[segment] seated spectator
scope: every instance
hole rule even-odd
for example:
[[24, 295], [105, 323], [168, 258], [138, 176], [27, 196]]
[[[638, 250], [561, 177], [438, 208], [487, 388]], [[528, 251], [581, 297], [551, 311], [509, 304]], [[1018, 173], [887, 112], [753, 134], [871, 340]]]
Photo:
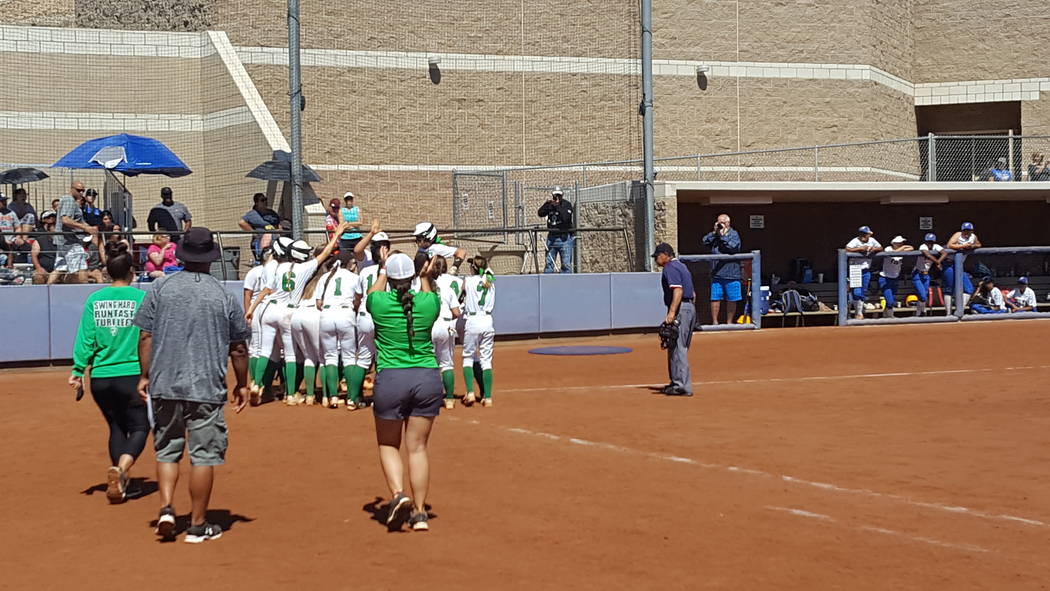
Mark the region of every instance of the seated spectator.
[[[263, 193], [256, 193], [253, 197], [253, 207], [238, 222], [239, 227], [246, 231], [276, 230], [280, 228], [280, 217], [276, 212], [268, 207], [268, 197]], [[257, 262], [262, 251], [269, 247], [276, 235], [272, 233], [253, 236], [251, 246]]]
[[1029, 286], [1029, 279], [1023, 276], [1018, 279], [1018, 286], [1008, 294], [1006, 300], [1006, 304], [1011, 313], [1018, 312], [1022, 312], [1037, 311], [1037, 302], [1035, 293]]
[[97, 199], [97, 190], [90, 188], [85, 191], [82, 207], [84, 221], [91, 226], [100, 226], [102, 219], [102, 211], [94, 205]]
[[27, 200], [27, 194], [26, 190], [22, 188], [17, 188], [13, 194], [13, 201], [10, 207], [19, 219], [19, 226], [18, 231], [23, 232], [32, 232], [35, 228], [37, 221], [37, 213], [35, 209]]
[[971, 297], [969, 301], [969, 305], [972, 312], [979, 314], [998, 314], [1007, 312], [1002, 292], [996, 287], [994, 278], [986, 275], [980, 282], [976, 291]]
[[59, 205], [61, 200], [59, 199], [53, 199], [51, 203], [51, 210], [57, 212], [59, 208]]
[[176, 245], [170, 240], [170, 236], [166, 234], [155, 234], [153, 240], [153, 244], [147, 249], [147, 261], [145, 265], [145, 270], [149, 278], [154, 279], [163, 277], [168, 269], [177, 269], [178, 262], [175, 256]]
[[1039, 152], [1032, 153], [1032, 163], [1028, 165], [1027, 176], [1029, 181], [1050, 181], [1050, 162], [1048, 162], [1043, 154]]
[[14, 211], [8, 208], [7, 202], [7, 198], [4, 194], [0, 193], [0, 251], [2, 251], [4, 259], [3, 266], [7, 267], [11, 267], [10, 246], [9, 242], [13, 239], [13, 235], [20, 226], [20, 220]]
[[[52, 235], [43, 234], [31, 241], [31, 259], [34, 269], [33, 280], [34, 284], [54, 283], [58, 276], [55, 272], [57, 248]], [[52, 210], [46, 210], [41, 215], [39, 231], [50, 232], [54, 231], [57, 213]]]
[[25, 234], [18, 233], [8, 242], [9, 250], [8, 267], [12, 268], [16, 265], [30, 265], [32, 260], [31, 254], [32, 250], [32, 246], [31, 242]]
[[996, 160], [994, 165], [987, 171], [986, 176], [988, 181], [995, 182], [1004, 182], [1013, 180], [1013, 175], [1009, 168], [1005, 157], [1001, 157]]

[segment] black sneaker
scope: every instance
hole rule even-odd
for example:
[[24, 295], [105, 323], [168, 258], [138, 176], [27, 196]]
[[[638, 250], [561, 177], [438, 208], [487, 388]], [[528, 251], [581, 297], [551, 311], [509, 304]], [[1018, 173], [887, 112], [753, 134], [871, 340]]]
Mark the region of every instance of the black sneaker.
[[692, 397], [693, 393], [677, 387], [668, 387], [661, 391], [666, 395], [671, 396], [681, 396]]
[[389, 505], [386, 520], [386, 524], [388, 527], [392, 525], [398, 517], [399, 513], [410, 506], [411, 500], [408, 496], [402, 493], [399, 493], [394, 496]]
[[158, 517], [156, 529], [156, 534], [160, 536], [163, 540], [169, 541], [174, 539], [175, 535], [175, 528], [176, 522], [174, 510], [169, 505], [161, 509]]
[[186, 535], [184, 541], [188, 543], [201, 543], [210, 540], [219, 539], [222, 535], [222, 528], [218, 525], [208, 523], [204, 523], [199, 525], [189, 527], [186, 531]]
[[415, 513], [410, 517], [408, 523], [413, 531], [429, 531], [428, 519], [429, 517], [427, 512], [424, 511]]

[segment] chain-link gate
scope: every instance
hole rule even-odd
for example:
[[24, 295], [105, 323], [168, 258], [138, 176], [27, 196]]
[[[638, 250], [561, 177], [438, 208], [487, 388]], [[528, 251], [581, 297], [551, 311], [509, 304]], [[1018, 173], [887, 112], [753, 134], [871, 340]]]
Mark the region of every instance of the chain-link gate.
[[493, 173], [457, 172], [453, 174], [453, 224], [455, 228], [472, 229], [497, 229], [509, 227], [507, 189], [506, 177], [504, 173], [498, 172]]

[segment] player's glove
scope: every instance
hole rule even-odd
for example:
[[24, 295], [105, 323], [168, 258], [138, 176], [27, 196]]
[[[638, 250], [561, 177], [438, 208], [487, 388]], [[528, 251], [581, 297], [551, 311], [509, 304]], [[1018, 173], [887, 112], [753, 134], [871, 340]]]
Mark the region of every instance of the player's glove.
[[678, 336], [679, 323], [677, 319], [674, 322], [670, 323], [665, 322], [660, 325], [657, 332], [661, 342], [661, 349], [672, 349], [676, 347]]

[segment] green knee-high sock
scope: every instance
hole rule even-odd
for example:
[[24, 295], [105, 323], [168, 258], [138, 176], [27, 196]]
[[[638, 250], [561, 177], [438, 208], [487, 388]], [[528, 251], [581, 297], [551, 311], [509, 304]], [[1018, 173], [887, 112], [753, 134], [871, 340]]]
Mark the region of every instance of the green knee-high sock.
[[486, 369], [482, 371], [483, 375], [483, 398], [492, 398], [493, 369]]
[[316, 367], [312, 364], [304, 364], [303, 369], [305, 392], [307, 398], [315, 398], [316, 394]]
[[466, 365], [463, 369], [463, 375], [465, 383], [467, 393], [473, 393], [475, 389], [474, 386], [473, 379], [474, 379], [472, 367]]
[[364, 380], [367, 372], [365, 368], [354, 365], [344, 368], [344, 376], [346, 380], [348, 392], [347, 397], [351, 402], [356, 403], [360, 400], [362, 392]]
[[326, 365], [322, 367], [322, 378], [324, 387], [325, 395], [331, 398], [337, 397], [338, 395], [339, 367], [335, 365]]
[[446, 370], [441, 373], [446, 399], [452, 399], [454, 396], [454, 384], [455, 378], [453, 370]]
[[290, 397], [295, 395], [297, 388], [298, 370], [296, 362], [285, 362], [284, 367], [284, 378], [285, 382], [286, 396]]
[[474, 380], [477, 382], [482, 397], [485, 397], [486, 392], [485, 387], [483, 376], [483, 371], [479, 361], [475, 361], [472, 368]]
[[260, 358], [252, 356], [253, 357], [249, 357], [249, 379], [254, 383], [258, 384], [261, 377], [258, 370], [259, 362]]

